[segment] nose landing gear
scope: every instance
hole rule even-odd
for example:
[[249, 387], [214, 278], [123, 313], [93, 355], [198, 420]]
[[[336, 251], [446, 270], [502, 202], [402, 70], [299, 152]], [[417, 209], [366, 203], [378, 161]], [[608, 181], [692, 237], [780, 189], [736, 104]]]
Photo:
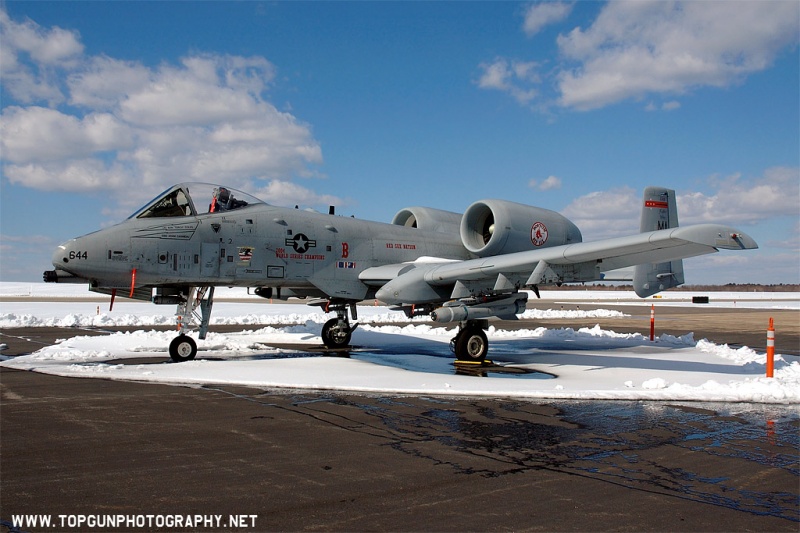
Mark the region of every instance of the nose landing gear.
[[205, 339], [208, 330], [213, 302], [214, 286], [210, 287], [194, 287], [188, 290], [188, 293], [182, 291], [177, 294], [172, 294], [166, 297], [160, 295], [160, 302], [154, 299], [155, 303], [173, 303], [177, 301], [176, 313], [179, 331], [179, 335], [170, 343], [169, 352], [171, 359], [175, 362], [182, 362], [193, 360], [197, 353], [197, 343], [190, 337], [186, 333], [198, 326], [199, 333], [198, 339]]

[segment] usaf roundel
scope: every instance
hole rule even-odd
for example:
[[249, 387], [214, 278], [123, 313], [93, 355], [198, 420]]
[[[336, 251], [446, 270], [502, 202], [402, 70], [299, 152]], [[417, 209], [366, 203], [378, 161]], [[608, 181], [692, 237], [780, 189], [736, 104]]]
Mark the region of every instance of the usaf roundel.
[[316, 247], [316, 240], [312, 240], [302, 233], [299, 233], [291, 239], [287, 238], [285, 241], [286, 246], [291, 246], [297, 253], [302, 254], [306, 253], [309, 249]]

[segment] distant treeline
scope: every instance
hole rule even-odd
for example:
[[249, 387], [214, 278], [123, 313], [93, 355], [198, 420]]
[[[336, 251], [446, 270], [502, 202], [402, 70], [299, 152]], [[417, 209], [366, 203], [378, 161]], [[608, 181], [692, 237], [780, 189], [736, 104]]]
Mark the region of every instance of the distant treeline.
[[[756, 284], [740, 284], [731, 283], [723, 285], [684, 285], [668, 290], [669, 291], [736, 292], [800, 292], [800, 285], [796, 284], [772, 284], [768, 285]], [[608, 285], [600, 283], [577, 284], [579, 285], [565, 284], [560, 287], [552, 286], [541, 286], [540, 289], [557, 290], [584, 290], [588, 289], [595, 290], [620, 291], [633, 291], [633, 285]]]

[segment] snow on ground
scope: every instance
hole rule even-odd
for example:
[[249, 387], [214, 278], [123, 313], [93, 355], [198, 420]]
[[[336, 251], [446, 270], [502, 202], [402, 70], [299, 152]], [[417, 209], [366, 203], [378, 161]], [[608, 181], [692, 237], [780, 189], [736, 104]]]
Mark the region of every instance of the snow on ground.
[[[800, 364], [791, 356], [776, 355], [774, 378], [765, 378], [765, 352], [745, 347], [735, 348], [695, 339], [691, 331], [680, 337], [663, 335], [652, 342], [638, 334], [620, 334], [597, 327], [580, 329], [489, 330], [490, 358], [504, 369], [523, 369], [532, 373], [522, 375], [490, 370], [486, 377], [456, 374], [448, 346], [455, 329], [434, 328], [423, 318], [409, 323], [402, 314], [380, 307], [359, 307], [359, 328], [354, 332], [352, 344], [357, 347], [347, 358], [312, 354], [321, 343], [320, 326], [328, 317], [318, 309], [296, 304], [270, 304], [256, 298], [251, 302], [219, 302], [225, 293], [217, 293], [212, 323], [265, 326], [253, 332], [211, 333], [200, 342], [197, 360], [185, 363], [163, 362], [175, 332], [147, 330], [150, 325], [173, 324], [172, 308], [118, 300], [111, 313], [105, 303], [70, 301], [87, 293], [72, 286], [55, 294], [43, 292], [44, 284], [0, 284], [0, 296], [33, 296], [22, 301], [0, 302], [0, 327], [135, 325], [143, 329], [128, 333], [74, 337], [26, 356], [5, 359], [3, 366], [62, 375], [179, 384], [235, 384], [264, 387], [335, 390], [398, 394], [569, 399], [677, 400], [800, 404]], [[544, 300], [552, 299], [552, 310], [526, 312], [550, 318], [617, 316], [624, 321], [624, 314], [609, 310], [581, 311], [559, 309], [563, 295], [581, 294], [580, 301], [595, 302], [608, 294], [597, 291], [554, 292], [542, 294]], [[713, 293], [710, 300], [728, 303], [736, 298], [737, 307], [772, 307], [800, 309], [800, 295], [793, 293], [753, 293], [754, 299], [740, 293]], [[691, 305], [691, 296], [670, 296], [673, 305]], [[274, 344], [301, 345], [299, 350], [275, 348]], [[640, 301], [638, 305], [663, 304], [663, 299]], [[125, 359], [143, 359], [130, 364]]]
[[[0, 328], [21, 327], [91, 327], [175, 325], [174, 305], [159, 307], [136, 302], [116, 302], [113, 311], [109, 311], [108, 305], [94, 302], [61, 302], [0, 302]], [[332, 316], [304, 304], [270, 303], [255, 301], [251, 303], [235, 302], [214, 302], [211, 325], [282, 325], [302, 323], [309, 321], [322, 324]], [[623, 317], [624, 313], [604, 309], [583, 311], [577, 310], [564, 311], [531, 309], [519, 316], [526, 319], [549, 318], [578, 318]], [[409, 323], [408, 318], [401, 312], [378, 306], [361, 306], [359, 310], [359, 323]], [[432, 322], [428, 316], [414, 317], [413, 323]], [[161, 310], [166, 311], [162, 314], [151, 314]]]

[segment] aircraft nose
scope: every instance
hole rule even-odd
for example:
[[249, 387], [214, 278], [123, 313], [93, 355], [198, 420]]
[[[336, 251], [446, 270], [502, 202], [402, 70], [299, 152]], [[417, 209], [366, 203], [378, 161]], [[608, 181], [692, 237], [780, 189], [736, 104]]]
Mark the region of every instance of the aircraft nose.
[[63, 282], [75, 278], [75, 273], [71, 271], [69, 264], [71, 252], [74, 257], [74, 239], [61, 244], [54, 251], [51, 259], [51, 263], [56, 269], [42, 273], [44, 282]]
[[61, 244], [57, 247], [53, 253], [52, 258], [52, 265], [58, 269], [62, 269], [66, 270], [69, 263], [69, 253], [72, 243], [74, 243], [75, 239], [72, 239]]

